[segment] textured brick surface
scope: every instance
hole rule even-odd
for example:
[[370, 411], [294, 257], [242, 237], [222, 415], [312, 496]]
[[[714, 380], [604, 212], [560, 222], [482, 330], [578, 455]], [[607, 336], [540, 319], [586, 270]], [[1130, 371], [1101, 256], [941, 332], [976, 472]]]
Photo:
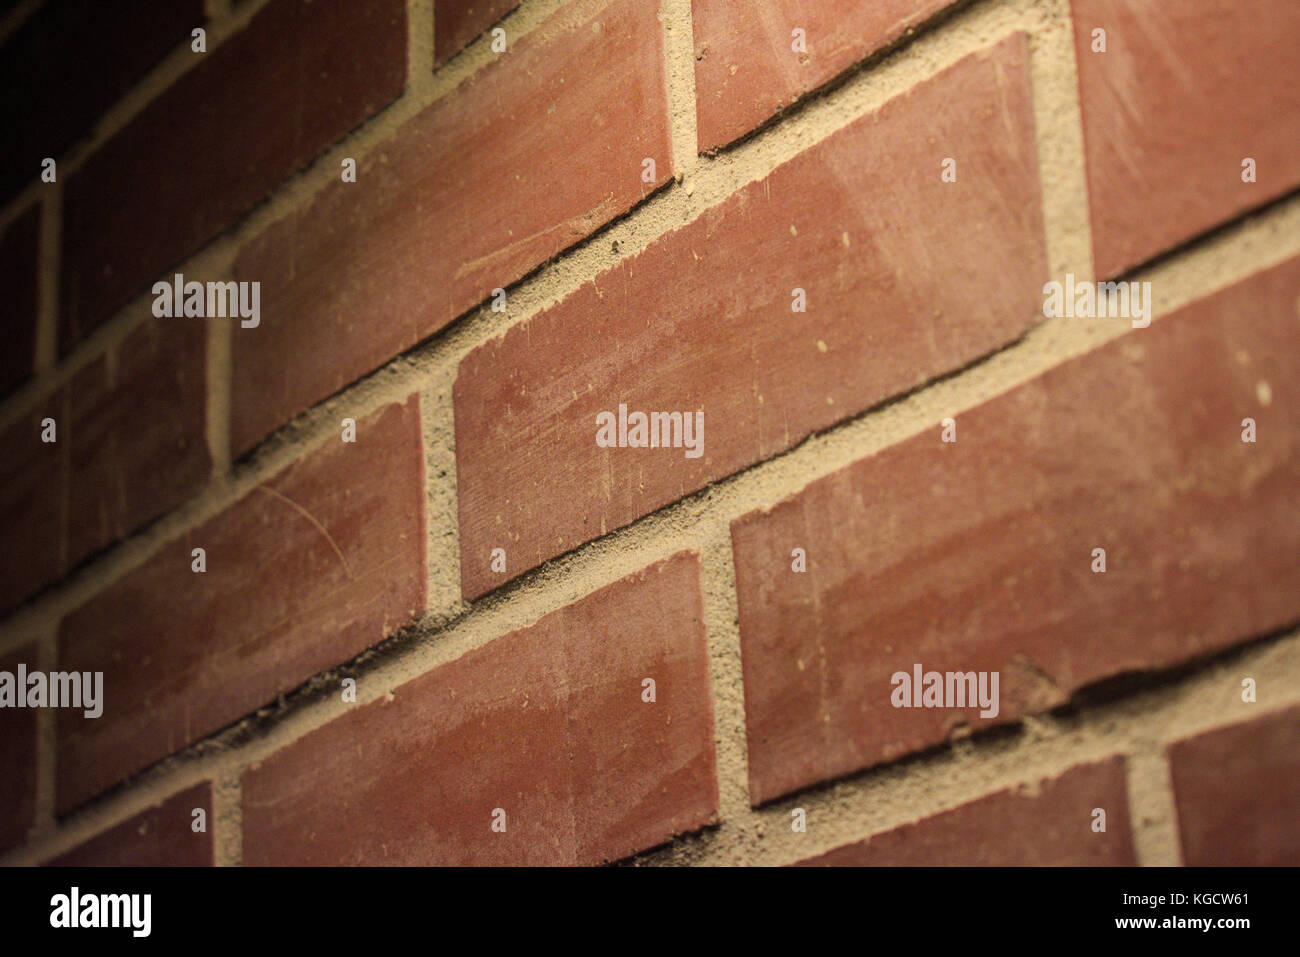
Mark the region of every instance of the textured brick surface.
[[[1045, 266], [1024, 37], [1017, 35], [965, 60], [828, 138], [575, 292], [558, 305], [471, 353], [460, 365], [454, 396], [463, 590], [468, 598], [485, 593], [507, 577], [490, 570], [490, 550], [505, 547], [511, 576], [631, 521], [731, 473], [785, 450], [815, 432], [1014, 340], [1040, 315]], [[595, 443], [597, 415], [624, 403], [630, 411], [704, 411], [704, 455], [687, 459], [684, 449], [599, 448]], [[940, 182], [941, 159], [960, 156], [958, 183]], [[792, 313], [792, 289], [806, 290], [807, 313]]]
[[[1102, 762], [1076, 766], [1058, 777], [1004, 790], [919, 821], [800, 862], [803, 866], [1129, 866], [1136, 864], [1129, 815], [1124, 759], [1116, 757]], [[1105, 832], [1093, 831], [1094, 809], [1105, 810]]]
[[80, 371], [71, 381], [67, 438], [69, 449], [67, 553], [70, 565], [81, 559], [179, 505], [207, 482], [212, 464], [205, 434], [207, 330], [202, 320], [180, 318], [146, 321], [111, 352]]
[[[198, 320], [176, 320], [165, 325], [146, 323], [110, 351], [75, 374], [68, 386], [51, 392], [2, 431], [5, 456], [0, 459], [0, 521], [7, 547], [0, 550], [0, 613], [19, 605], [88, 556], [182, 503], [206, 483], [212, 466], [205, 435], [205, 330]], [[55, 419], [57, 442], [43, 444], [41, 421], [47, 417]]]
[[[730, 819], [655, 862], [763, 861], [762, 831], [813, 788], [867, 789], [894, 806], [919, 784], [906, 766], [963, 746], [967, 785], [867, 829], [810, 817], [802, 864], [1134, 864], [1124, 756], [1060, 741], [1049, 778], [1006, 777], [987, 747], [1049, 710], [1094, 739], [1143, 687], [1182, 691], [1254, 648], [1283, 671], [1257, 672], [1261, 701], [1198, 716], [1164, 712], [1170, 826], [1143, 830], [1147, 854], [1201, 864], [1300, 864], [1300, 705], [1283, 701], [1300, 609], [1300, 257], [1283, 234], [1300, 198], [1300, 87], [1292, 77], [1300, 0], [1059, 0], [1015, 23], [1001, 0], [29, 0], [0, 3], [0, 669], [18, 663], [105, 674], [104, 715], [0, 709], [0, 857], [57, 864], [213, 864], [218, 845], [250, 864], [591, 864], [625, 859], [719, 821], [711, 666], [730, 721], [745, 721], [745, 753], [722, 762], [769, 825]], [[1213, 232], [1233, 287], [1191, 276], [1186, 308], [1077, 356], [1071, 318], [1042, 322], [1048, 251], [1087, 242], [1107, 279], [1170, 257], [1179, 273]], [[260, 325], [125, 315], [176, 274], [260, 284]], [[895, 708], [895, 675], [998, 676], [996, 715], [969, 701]], [[733, 554], [719, 565], [688, 550], [654, 563], [670, 530], [728, 522]], [[244, 780], [207, 834], [190, 829], [194, 805], [210, 809], [217, 784], [184, 768], [215, 753]], [[1080, 140], [1040, 168], [1036, 116], [1078, 115]], [[736, 621], [734, 673], [704, 632], [703, 595]], [[457, 595], [428, 594], [430, 534], [460, 550], [431, 580], [462, 576]], [[660, 417], [669, 442], [602, 442], [601, 419], [639, 428]], [[1063, 64], [1040, 44], [1044, 15], [1076, 40]], [[1082, 213], [1054, 192], [1061, 168], [1085, 177]], [[225, 24], [202, 55], [188, 48], [209, 9]], [[338, 700], [343, 673], [360, 680], [361, 705]], [[59, 158], [58, 185], [38, 181], [43, 156]], [[670, 432], [699, 414], [700, 446]], [[342, 417], [361, 418], [356, 445], [339, 441]], [[426, 75], [404, 96], [414, 50]], [[57, 419], [58, 443], [39, 441], [45, 416]], [[957, 417], [957, 444], [940, 441], [946, 415]], [[612, 541], [646, 555], [612, 563]]]
[[[263, 324], [235, 337], [232, 442], [238, 455], [294, 415], [411, 346], [626, 210], [672, 175], [658, 0], [618, 0], [602, 8], [582, 3], [563, 8], [455, 91], [430, 106], [363, 161], [355, 183], [338, 182], [311, 204], [256, 239], [236, 263], [237, 278], [263, 281]], [[642, 183], [642, 159], [656, 159], [657, 184]]]
[[[951, 4], [955, 0], [835, 0], [763, 0], [757, 3], [740, 0], [692, 0], [699, 147], [703, 152], [725, 146], [868, 55], [903, 37], [904, 33]], [[804, 30], [804, 51], [796, 52], [792, 33], [796, 28]]]
[[519, 5], [519, 0], [435, 0], [435, 63], [441, 63], [457, 53], [495, 23]]
[[[34, 411], [19, 416], [0, 431], [0, 498], [0, 524], [4, 537], [4, 547], [0, 547], [0, 614], [9, 611], [59, 577], [66, 566], [63, 534], [66, 504], [63, 495], [67, 441], [66, 390], [59, 390], [38, 403]], [[43, 418], [54, 418], [62, 441], [48, 444], [41, 441]]]
[[0, 307], [0, 326], [5, 338], [4, 348], [0, 352], [0, 397], [20, 385], [32, 375], [34, 367], [38, 300], [37, 285], [37, 254], [39, 237], [40, 205], [35, 205], [15, 219], [0, 236], [0, 287], [4, 292]]
[[[1170, 3], [1165, 0], [1073, 0], [1073, 12], [1083, 114], [1095, 264], [1099, 276], [1117, 275], [1245, 211], [1300, 187], [1300, 86], [1293, 71], [1279, 66], [1292, 60], [1300, 26], [1300, 4], [1275, 0], [1199, 0], [1193, 3]], [[1257, 161], [1257, 183], [1242, 183], [1242, 162], [1247, 156]], [[1107, 52], [1092, 53], [1093, 29], [1106, 29]]]
[[[21, 843], [33, 821], [35, 802], [37, 755], [37, 710], [19, 709], [0, 708], [0, 780], [5, 784], [0, 790], [0, 852]], [[25, 664], [28, 670], [38, 670], [35, 644], [0, 658], [0, 670], [15, 675], [19, 664]]]
[[[957, 442], [942, 444], [938, 426], [826, 477], [771, 509], [743, 517], [732, 525], [740, 613], [751, 798], [755, 803], [941, 742], [961, 724], [976, 728], [1062, 703], [1073, 691], [1105, 677], [1169, 666], [1300, 620], [1300, 428], [1300, 356], [1294, 348], [1300, 259], [1294, 259], [1125, 336], [957, 417]], [[1000, 716], [980, 719], [977, 709], [892, 708], [891, 676], [921, 663], [926, 671], [999, 671]], [[1256, 418], [1260, 441], [1243, 444], [1241, 421]], [[807, 549], [807, 573], [791, 572], [791, 550]], [[1107, 572], [1091, 572], [1093, 548], [1107, 549]]]
[[[1168, 750], [1184, 863], [1193, 866], [1300, 866], [1300, 708], [1292, 708], [1174, 743]], [[1268, 682], [1266, 675], [1255, 675], [1262, 685]]]
[[92, 130], [94, 122], [150, 68], [174, 49], [189, 42], [191, 29], [204, 25], [203, 0], [134, 0], [130, 3], [84, 2], [77, 0], [49, 0], [0, 46], [0, 128], [5, 131], [6, 148], [0, 151], [0, 199], [4, 199], [39, 176], [44, 157], [61, 158], [67, 148]]
[[169, 269], [234, 223], [277, 184], [398, 95], [405, 85], [405, 0], [272, 0], [243, 30], [215, 48], [90, 157], [65, 184], [61, 339], [64, 350]]
[[[244, 860], [250, 864], [583, 864], [624, 857], [711, 822], [717, 810], [712, 724], [697, 556], [681, 552], [402, 685], [389, 698], [366, 704], [297, 741], [246, 773], [243, 780]], [[656, 701], [643, 702], [643, 679], [655, 679]], [[506, 811], [504, 833], [490, 828], [495, 808]]]
[[[423, 465], [417, 398], [359, 419], [355, 445], [331, 438], [220, 514], [174, 542], [64, 619], [59, 642], [60, 668], [105, 672], [105, 713], [95, 721], [60, 712], [57, 800], [61, 814], [130, 774], [228, 724], [322, 670], [349, 659], [402, 627], [423, 607], [425, 590]], [[207, 572], [191, 572], [191, 549], [206, 548]]]
[[[213, 831], [211, 783], [204, 782], [175, 795], [79, 845], [47, 863], [59, 866], [209, 866], [213, 864]], [[195, 833], [193, 812], [197, 807], [205, 811], [206, 830]]]

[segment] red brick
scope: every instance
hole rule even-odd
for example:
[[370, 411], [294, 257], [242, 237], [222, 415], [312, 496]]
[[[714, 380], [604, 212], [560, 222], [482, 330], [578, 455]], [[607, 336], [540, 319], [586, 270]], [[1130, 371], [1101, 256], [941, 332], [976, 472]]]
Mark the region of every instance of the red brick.
[[111, 351], [79, 372], [72, 380], [68, 432], [70, 447], [68, 558], [71, 565], [179, 505], [208, 481], [212, 464], [206, 440], [206, 327], [196, 319], [165, 319], [146, 322]]
[[[1101, 762], [1076, 766], [1058, 777], [1007, 789], [924, 819], [800, 862], [801, 866], [1130, 866], [1136, 864], [1130, 824], [1124, 758], [1116, 757]], [[1106, 831], [1094, 832], [1094, 809], [1105, 810]]]
[[[21, 415], [0, 432], [0, 508], [0, 528], [4, 529], [5, 540], [0, 552], [0, 615], [11, 610], [60, 577], [67, 566], [63, 535], [66, 507], [63, 486], [66, 475], [67, 433], [66, 390], [59, 390], [41, 400], [31, 412]], [[41, 421], [47, 417], [55, 419], [58, 442], [43, 443]]]
[[[751, 800], [757, 804], [806, 786], [943, 742], [961, 724], [975, 729], [1059, 705], [1077, 690], [1107, 677], [1174, 665], [1291, 623], [1300, 615], [1300, 422], [1300, 356], [1294, 348], [1300, 259], [1294, 259], [1064, 364], [956, 418], [957, 442], [941, 443], [939, 426], [821, 479], [769, 510], [751, 513], [732, 524], [742, 644]], [[918, 663], [926, 670], [1000, 672], [1000, 715], [981, 719], [977, 709], [894, 709], [890, 676]], [[1258, 420], [1258, 444], [1240, 441], [1245, 417]], [[807, 573], [791, 572], [791, 550], [807, 549]], [[1107, 549], [1107, 573], [1092, 573], [1092, 548]], [[1260, 382], [1271, 386], [1271, 402], [1262, 402]]]
[[63, 247], [62, 344], [65, 350], [154, 280], [229, 227], [287, 177], [393, 99], [404, 88], [406, 47], [405, 0], [273, 0], [240, 32], [219, 45], [86, 161], [66, 182]]
[[[204, 782], [173, 796], [77, 846], [47, 863], [58, 866], [114, 866], [149, 867], [182, 866], [198, 867], [213, 865], [212, 814], [212, 791], [210, 782]], [[207, 830], [195, 833], [193, 809], [203, 809]]]
[[419, 114], [361, 163], [356, 183], [335, 183], [314, 202], [255, 240], [235, 264], [237, 279], [263, 281], [263, 323], [235, 337], [232, 442], [239, 455], [290, 418], [403, 351], [633, 206], [656, 187], [641, 182], [643, 157], [655, 158], [659, 184], [669, 179], [672, 169], [658, 0], [619, 0], [594, 12], [587, 3], [568, 5], [449, 95]]
[[[246, 773], [243, 780], [244, 857], [247, 864], [589, 864], [630, 855], [714, 821], [718, 804], [707, 659], [697, 555], [681, 552], [396, 688], [392, 697], [361, 706], [297, 741]], [[506, 832], [490, 830], [495, 808], [506, 811]], [[656, 702], [642, 701], [644, 678], [656, 682]]]
[[[1300, 27], [1300, 4], [1270, 0], [1199, 0], [1195, 3], [1169, 3], [1164, 0], [1073, 0], [1073, 13], [1085, 136], [1095, 267], [1100, 276], [1118, 275], [1191, 238], [1300, 186], [1300, 88], [1290, 70], [1278, 68], [1292, 59]], [[1257, 161], [1257, 183], [1242, 183], [1242, 160], [1249, 156]], [[1107, 52], [1092, 53], [1092, 30], [1106, 29]]]
[[435, 0], [435, 40], [434, 47], [435, 65], [449, 59], [519, 5], [519, 0]]
[[1295, 866], [1300, 864], [1300, 756], [1300, 708], [1294, 707], [1174, 743], [1168, 750], [1184, 863], [1190, 866]]
[[95, 121], [170, 51], [189, 41], [191, 29], [204, 25], [203, 0], [138, 0], [132, 3], [86, 3], [73, 0], [53, 0], [42, 5], [0, 48], [0, 128], [5, 130], [6, 147], [0, 154], [0, 200], [39, 178], [43, 158], [60, 157], [74, 142], [91, 131]]
[[[209, 478], [211, 463], [205, 435], [205, 367], [206, 333], [201, 321], [176, 320], [166, 323], [148, 323], [74, 375], [69, 385], [46, 396], [3, 431], [2, 446], [8, 454], [0, 460], [0, 519], [11, 547], [0, 550], [0, 615], [51, 584], [86, 557], [148, 523], [198, 491]], [[57, 442], [43, 443], [41, 421], [47, 417], [55, 419]]]
[[34, 370], [38, 300], [37, 276], [40, 206], [35, 204], [8, 226], [0, 237], [0, 289], [4, 289], [4, 300], [0, 308], [0, 329], [4, 330], [6, 342], [4, 350], [0, 352], [0, 395], [7, 393], [30, 378]]
[[[1024, 36], [1019, 34], [967, 59], [831, 136], [575, 292], [562, 303], [469, 354], [461, 364], [454, 390], [463, 593], [476, 598], [509, 577], [490, 571], [490, 550], [505, 547], [512, 576], [800, 442], [808, 436], [1017, 339], [1041, 313], [1041, 289], [1046, 273]], [[630, 410], [702, 410], [706, 416], [703, 457], [687, 459], [682, 449], [598, 449], [595, 416], [622, 403]], [[959, 183], [940, 183], [940, 163], [947, 154], [960, 158]], [[792, 313], [791, 290], [806, 289], [808, 312]]]
[[[721, 0], [692, 0], [698, 135], [701, 152], [725, 146], [868, 56], [896, 41], [950, 4], [955, 0], [822, 0], [811, 4], [801, 0], [764, 0], [759, 4]], [[792, 32], [798, 27], [805, 31], [806, 53], [794, 52]]]
[[[176, 540], [63, 620], [59, 645], [60, 668], [105, 673], [105, 711], [98, 720], [59, 714], [57, 807], [62, 814], [125, 777], [231, 723], [322, 670], [348, 660], [408, 623], [423, 607], [425, 598], [423, 461], [417, 397], [391, 405], [357, 422], [356, 444], [329, 439], [214, 518]], [[191, 549], [206, 548], [207, 572], [191, 572]]]
[[[33, 709], [0, 708], [0, 779], [5, 782], [0, 791], [0, 852], [23, 842], [34, 818], [37, 756], [37, 711]], [[20, 662], [30, 670], [38, 670], [35, 644], [0, 658], [0, 670], [15, 675]]]

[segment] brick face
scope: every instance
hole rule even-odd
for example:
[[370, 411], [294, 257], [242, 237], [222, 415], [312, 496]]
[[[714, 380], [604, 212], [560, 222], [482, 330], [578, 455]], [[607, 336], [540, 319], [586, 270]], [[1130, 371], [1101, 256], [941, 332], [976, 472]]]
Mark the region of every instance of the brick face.
[[[21, 843], [33, 821], [35, 802], [37, 755], [37, 710], [6, 707], [0, 710], [0, 780], [4, 781], [4, 787], [0, 789], [0, 852]], [[15, 675], [20, 662], [30, 670], [38, 670], [37, 647], [33, 644], [0, 658], [0, 670]], [[25, 689], [15, 689], [19, 693], [25, 694]]]
[[[101, 866], [125, 867], [208, 866], [213, 864], [213, 839], [212, 790], [210, 782], [204, 782], [169, 798], [49, 861], [49, 865], [82, 867]], [[193, 831], [193, 809], [202, 809], [205, 813], [206, 831]]]
[[[0, 547], [0, 615], [14, 608], [58, 578], [67, 566], [63, 534], [66, 506], [63, 489], [66, 475], [65, 456], [68, 448], [66, 424], [66, 390], [59, 390], [0, 430], [0, 499], [0, 526], [4, 531], [4, 547]], [[56, 434], [62, 434], [61, 442], [42, 443], [42, 420], [48, 417], [56, 420]]]
[[68, 434], [70, 460], [67, 550], [70, 565], [176, 507], [205, 485], [212, 465], [206, 438], [206, 327], [201, 319], [148, 320], [106, 355], [77, 373], [70, 386]]
[[[59, 639], [60, 668], [105, 672], [105, 709], [100, 719], [59, 714], [57, 807], [62, 814], [116, 782], [232, 722], [317, 673], [349, 659], [404, 626], [423, 609], [425, 599], [423, 462], [417, 398], [391, 405], [358, 421], [355, 445], [331, 438], [220, 514], [176, 540], [64, 620]], [[206, 573], [191, 572], [191, 549], [206, 548]]]
[[[951, 4], [955, 0], [820, 0], [816, 4], [797, 0], [764, 0], [758, 4], [731, 0], [692, 0], [699, 148], [706, 152], [727, 145], [873, 52], [899, 39], [908, 31]], [[805, 51], [796, 53], [792, 33], [796, 28], [804, 30]]]
[[65, 185], [61, 343], [65, 350], [156, 279], [233, 224], [285, 178], [396, 97], [405, 86], [405, 0], [382, 0], [361, 4], [346, 0], [272, 0], [243, 30], [215, 48], [90, 157]]
[[519, 5], [519, 0], [435, 0], [435, 44], [434, 49], [435, 63], [441, 63], [449, 59]]
[[[993, 350], [1023, 334], [1040, 310], [1045, 264], [1024, 37], [1019, 34], [974, 55], [823, 141], [575, 292], [560, 304], [471, 353], [460, 366], [454, 394], [463, 593], [472, 599], [507, 578], [489, 569], [491, 549], [505, 547], [512, 575], [624, 525], [714, 481], [789, 448], [813, 433]], [[597, 415], [622, 403], [630, 410], [703, 410], [706, 428], [703, 456], [687, 459], [682, 449], [600, 449], [595, 442]], [[952, 153], [962, 158], [958, 184], [940, 182], [940, 161]], [[807, 313], [792, 313], [792, 289], [806, 290]]]
[[[972, 710], [892, 708], [891, 675], [920, 663], [926, 671], [1000, 671], [1001, 721], [1058, 705], [1076, 690], [1105, 677], [1166, 667], [1282, 627], [1300, 617], [1300, 499], [1300, 429], [1294, 415], [1300, 369], [1294, 342], [1300, 259], [1294, 259], [1129, 334], [957, 417], [957, 442], [942, 444], [938, 426], [822, 479], [771, 509], [742, 517], [732, 527], [740, 611], [751, 800], [758, 804], [808, 785], [941, 743], [960, 723], [979, 729], [993, 722]], [[791, 549], [806, 548], [808, 572], [791, 572]], [[1260, 441], [1243, 443], [1241, 421], [1256, 418]], [[1106, 548], [1107, 572], [1093, 574], [1091, 553]]]
[[[1029, 866], [1132, 866], [1136, 864], [1130, 823], [1124, 759], [1118, 757], [1075, 767], [1056, 778], [1004, 790], [919, 821], [800, 862], [801, 866], [961, 866], [968, 867]], [[1094, 809], [1105, 810], [1105, 832], [1094, 831]]]
[[[288, 419], [418, 342], [630, 208], [673, 175], [658, 0], [618, 0], [602, 8], [583, 3], [566, 6], [455, 91], [414, 118], [360, 164], [356, 183], [336, 183], [313, 202], [254, 241], [236, 263], [237, 278], [264, 282], [262, 326], [235, 337], [232, 438], [239, 455]], [[656, 159], [656, 184], [641, 182], [644, 157]]]
[[[1277, 67], [1291, 60], [1300, 27], [1300, 4], [1270, 0], [1199, 0], [1195, 3], [1169, 3], [1164, 0], [1072, 0], [1085, 138], [1095, 267], [1103, 278], [1120, 274], [1181, 243], [1300, 186], [1300, 87], [1291, 71]], [[1247, 156], [1257, 161], [1257, 183], [1242, 183], [1242, 162]], [[1106, 29], [1106, 53], [1092, 53], [1092, 31]]]
[[0, 201], [39, 178], [44, 157], [60, 158], [73, 143], [90, 132], [95, 121], [150, 68], [188, 40], [192, 29], [204, 25], [203, 0], [135, 0], [131, 3], [87, 3], [74, 0], [49, 0], [0, 46], [0, 129], [5, 129], [6, 147], [0, 154]]
[[41, 207], [35, 204], [6, 228], [0, 238], [0, 289], [4, 289], [4, 299], [0, 306], [0, 325], [6, 340], [4, 349], [0, 351], [0, 398], [21, 384], [33, 375], [38, 302], [37, 283], [37, 255]]
[[[1300, 806], [1300, 708], [1294, 707], [1174, 743], [1168, 750], [1184, 863], [1191, 866], [1300, 866], [1300, 824], [1296, 811]], [[1257, 674], [1263, 685], [1268, 678]]]
[[[243, 779], [244, 854], [248, 864], [583, 864], [624, 857], [711, 822], [717, 809], [711, 710], [697, 556], [681, 552], [436, 669], [318, 729], [251, 769]], [[504, 833], [490, 829], [495, 808], [506, 811]], [[655, 680], [656, 702], [642, 701], [645, 677]]]
[[[167, 325], [147, 323], [127, 336], [125, 340], [75, 374], [69, 385], [47, 395], [3, 432], [7, 458], [0, 463], [0, 520], [12, 548], [0, 549], [0, 613], [18, 605], [86, 558], [181, 504], [205, 484], [212, 468], [205, 432], [205, 380], [206, 330], [198, 320], [169, 320]], [[42, 419], [55, 419], [57, 442], [42, 443]]]

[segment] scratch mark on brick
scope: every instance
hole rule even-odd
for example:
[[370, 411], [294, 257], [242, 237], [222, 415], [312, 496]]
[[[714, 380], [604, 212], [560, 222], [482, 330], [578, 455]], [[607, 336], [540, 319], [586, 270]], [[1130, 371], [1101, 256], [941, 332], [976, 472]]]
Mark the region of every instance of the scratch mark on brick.
[[349, 580], [354, 580], [355, 577], [346, 558], [332, 536], [323, 524], [319, 521], [304, 508], [281, 493], [270, 487], [263, 485], [256, 487], [258, 491], [264, 492], [286, 503], [302, 515], [317, 528], [329, 543], [345, 568], [346, 573]]

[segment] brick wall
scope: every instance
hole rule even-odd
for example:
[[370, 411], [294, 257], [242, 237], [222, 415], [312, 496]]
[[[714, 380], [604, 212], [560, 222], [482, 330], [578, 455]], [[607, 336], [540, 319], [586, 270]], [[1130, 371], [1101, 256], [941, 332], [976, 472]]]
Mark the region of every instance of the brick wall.
[[[1300, 153], [1300, 89], [1283, 64], [1300, 38], [1300, 8], [1287, 0], [827, 0], [255, 0], [95, 6], [48, 0], [0, 11], [0, 116], [12, 139], [0, 162], [0, 259], [6, 348], [0, 362], [0, 671], [102, 673], [102, 711], [0, 707], [0, 862], [29, 863], [1300, 864]], [[1076, 298], [1105, 280], [1135, 298]], [[179, 282], [178, 315], [158, 315]]]

